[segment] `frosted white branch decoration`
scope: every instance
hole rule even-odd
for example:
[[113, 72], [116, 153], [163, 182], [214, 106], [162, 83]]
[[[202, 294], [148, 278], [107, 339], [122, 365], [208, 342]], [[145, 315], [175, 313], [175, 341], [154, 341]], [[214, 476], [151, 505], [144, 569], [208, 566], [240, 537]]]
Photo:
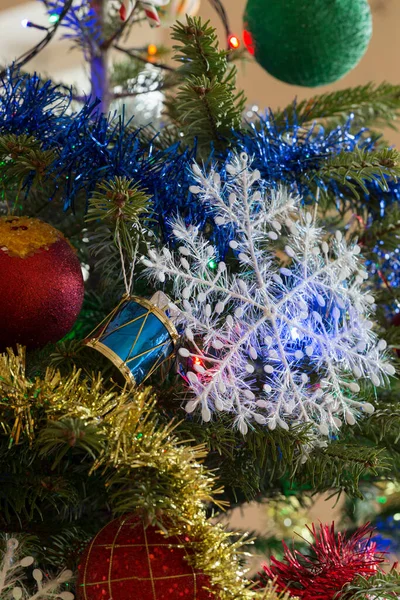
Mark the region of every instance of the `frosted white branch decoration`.
[[[236, 265], [229, 267], [222, 261], [218, 263], [215, 250], [197, 230], [178, 220], [173, 223], [173, 233], [180, 246], [174, 256], [166, 247], [160, 253], [152, 249], [144, 260], [149, 275], [162, 282], [167, 278], [174, 280], [175, 300], [180, 302], [186, 323], [186, 346], [179, 351], [189, 364], [187, 379], [194, 395], [185, 407], [189, 413], [200, 407], [203, 420], [210, 421], [213, 411], [226, 411], [235, 415], [235, 423], [244, 435], [252, 419], [273, 429], [277, 426], [287, 428], [292, 422], [313, 422], [324, 436], [340, 427], [343, 419], [353, 425], [358, 414], [374, 412], [373, 405], [355, 399], [360, 387], [356, 380], [367, 378], [376, 386], [383, 384], [388, 375], [394, 375], [394, 368], [384, 360], [385, 342], [376, 340], [369, 317], [374, 298], [362, 290], [362, 284], [367, 275], [358, 257], [359, 245], [349, 246], [338, 230], [332, 239], [325, 241], [323, 230], [317, 227], [311, 214], [301, 207], [299, 201], [283, 188], [267, 191], [257, 171], [250, 170], [247, 156], [243, 154], [232, 159], [227, 168], [228, 176], [222, 185], [219, 173], [214, 170], [206, 176], [196, 164], [193, 169], [197, 182], [190, 190], [213, 211], [215, 224], [232, 232], [230, 244]], [[279, 252], [279, 238], [285, 234], [285, 252]]]
[[47, 599], [74, 600], [74, 595], [70, 592], [61, 590], [62, 585], [68, 582], [72, 577], [72, 572], [68, 570], [64, 570], [57, 576], [53, 578], [46, 578], [40, 569], [33, 569], [32, 576], [36, 583], [36, 591], [30, 593], [21, 583], [24, 578], [24, 569], [32, 565], [35, 559], [31, 556], [19, 557], [18, 540], [14, 538], [7, 539], [5, 552], [1, 555], [0, 570], [0, 598], [6, 600], [43, 600]]

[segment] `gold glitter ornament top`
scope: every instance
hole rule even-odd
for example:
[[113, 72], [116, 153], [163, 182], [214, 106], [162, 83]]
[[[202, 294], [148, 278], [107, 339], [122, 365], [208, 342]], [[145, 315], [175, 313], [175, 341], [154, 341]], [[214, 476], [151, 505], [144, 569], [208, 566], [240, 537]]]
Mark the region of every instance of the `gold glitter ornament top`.
[[47, 249], [58, 240], [65, 239], [61, 232], [60, 232], [50, 225], [35, 218], [27, 217], [10, 216], [0, 217], [0, 250], [13, 257], [26, 258], [36, 253], [40, 250]]

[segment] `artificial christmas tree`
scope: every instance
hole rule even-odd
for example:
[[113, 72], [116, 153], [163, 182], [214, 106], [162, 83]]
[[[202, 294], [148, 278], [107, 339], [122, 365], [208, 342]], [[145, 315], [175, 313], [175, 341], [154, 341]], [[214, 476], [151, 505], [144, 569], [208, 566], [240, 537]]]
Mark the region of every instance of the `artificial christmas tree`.
[[[164, 3], [86, 1], [43, 3], [54, 19], [42, 43], [3, 72], [0, 100], [1, 218], [37, 218], [62, 232], [74, 247], [85, 276], [85, 301], [71, 332], [39, 349], [19, 347], [17, 332], [0, 358], [0, 526], [5, 542], [4, 565], [10, 564], [9, 538], [20, 538], [49, 575], [65, 568], [81, 573], [73, 591], [81, 598], [123, 597], [137, 592], [137, 582], [143, 577], [143, 597], [182, 597], [254, 600], [288, 597], [391, 598], [400, 591], [396, 569], [384, 573], [377, 540], [368, 545], [363, 528], [348, 539], [326, 527], [312, 531], [316, 542], [310, 551], [285, 549], [286, 563], [277, 556], [259, 577], [247, 578], [242, 556], [250, 549], [246, 539], [211, 520], [221, 510], [254, 499], [284, 502], [292, 493], [301, 504], [318, 492], [347, 494], [347, 526], [361, 526], [353, 512], [365, 494], [396, 495], [400, 458], [396, 365], [400, 333], [393, 320], [400, 288], [390, 274], [392, 260], [396, 260], [400, 161], [397, 151], [386, 146], [374, 129], [397, 118], [400, 105], [398, 85], [371, 85], [322, 95], [248, 122], [243, 119], [244, 99], [235, 82], [234, 51], [220, 50], [213, 27], [191, 16], [172, 27], [177, 67], [144, 49], [121, 46], [124, 36], [137, 21], [162, 21]], [[89, 62], [93, 95], [89, 100], [21, 69], [64, 25]], [[156, 74], [157, 88], [167, 92], [162, 127], [137, 127], [124, 114], [107, 114], [111, 102], [151, 91], [154, 80], [148, 62]], [[127, 59], [109, 71], [108, 53], [113, 48]], [[221, 3], [213, 1], [226, 26], [228, 17]], [[16, 598], [22, 597], [13, 580], [6, 589]], [[137, 559], [145, 543], [147, 565]], [[1, 271], [1, 286], [7, 287], [8, 271]], [[72, 587], [58, 595], [68, 600]], [[65, 583], [69, 575], [48, 582]], [[10, 239], [0, 238], [2, 252]], [[331, 587], [336, 568], [341, 572]]]

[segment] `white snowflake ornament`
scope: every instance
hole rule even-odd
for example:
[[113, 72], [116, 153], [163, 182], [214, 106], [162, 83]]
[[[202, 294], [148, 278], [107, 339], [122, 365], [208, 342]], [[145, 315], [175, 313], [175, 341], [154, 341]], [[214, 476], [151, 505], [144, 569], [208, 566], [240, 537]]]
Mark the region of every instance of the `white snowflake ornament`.
[[258, 172], [250, 170], [248, 156], [243, 154], [233, 158], [227, 168], [228, 175], [224, 184], [215, 168], [206, 176], [196, 164], [192, 169], [198, 184], [190, 188], [213, 214], [215, 224], [233, 233], [230, 245], [235, 258], [228, 263], [218, 262], [216, 250], [194, 227], [188, 228], [178, 219], [172, 225], [179, 250], [174, 254], [165, 247], [160, 253], [152, 249], [144, 262], [150, 275], [162, 282], [168, 279], [173, 280], [176, 297], [185, 318], [185, 347], [179, 353], [191, 365], [186, 377], [194, 396], [186, 403], [186, 411], [190, 413], [200, 408], [203, 420], [209, 422], [215, 410], [231, 413], [240, 431], [245, 434], [251, 421], [273, 428], [278, 426], [287, 429], [291, 423], [312, 423], [324, 436], [340, 427], [343, 421], [353, 425], [360, 413], [373, 413], [374, 407], [356, 398], [360, 390], [359, 380], [368, 379], [376, 386], [383, 384], [388, 375], [394, 375], [394, 368], [384, 360], [385, 341], [376, 339], [370, 318], [374, 298], [362, 288], [367, 275], [359, 259], [359, 245], [349, 245], [338, 230], [332, 239], [326, 239], [324, 231], [315, 225], [313, 215], [300, 205], [300, 201], [283, 188], [268, 191]]

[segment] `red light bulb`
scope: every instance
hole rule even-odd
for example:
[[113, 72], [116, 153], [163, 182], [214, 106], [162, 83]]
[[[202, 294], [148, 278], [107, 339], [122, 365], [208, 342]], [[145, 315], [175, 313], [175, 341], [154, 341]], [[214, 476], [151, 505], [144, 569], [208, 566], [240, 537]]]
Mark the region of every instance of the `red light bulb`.
[[253, 38], [251, 34], [248, 30], [244, 30], [243, 33], [243, 40], [246, 47], [248, 51], [251, 55], [255, 55], [255, 50]]
[[233, 49], [238, 49], [240, 46], [240, 41], [238, 37], [236, 35], [232, 34], [231, 34], [228, 39], [228, 43], [230, 48]]

